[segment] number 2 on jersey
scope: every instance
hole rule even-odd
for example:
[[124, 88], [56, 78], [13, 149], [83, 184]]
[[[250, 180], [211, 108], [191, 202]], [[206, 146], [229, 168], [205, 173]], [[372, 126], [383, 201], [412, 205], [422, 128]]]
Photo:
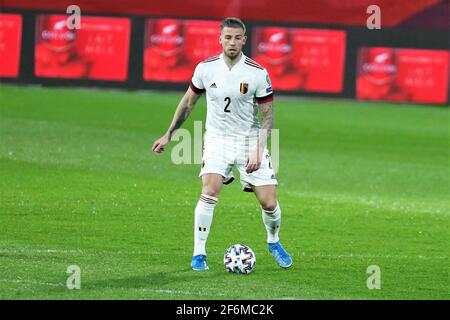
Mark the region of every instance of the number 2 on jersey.
[[229, 106], [231, 102], [231, 98], [227, 97], [223, 100], [227, 102], [225, 108], [224, 107], [224, 112], [230, 112], [232, 111], [228, 109]]

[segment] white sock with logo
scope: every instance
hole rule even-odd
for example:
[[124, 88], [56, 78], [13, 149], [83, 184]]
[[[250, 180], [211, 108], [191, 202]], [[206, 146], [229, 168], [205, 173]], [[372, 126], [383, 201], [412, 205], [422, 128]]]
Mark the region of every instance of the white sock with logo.
[[200, 200], [199, 200], [195, 209], [194, 239], [194, 251], [193, 255], [206, 255], [206, 251], [205, 249], [206, 243], [209, 233], [212, 222], [213, 214], [215, 206], [218, 200], [217, 198], [205, 194], [201, 194]]
[[278, 201], [277, 202], [276, 208], [272, 211], [262, 210], [262, 217], [267, 233], [267, 242], [270, 243], [275, 243], [279, 241], [279, 232], [281, 221], [281, 210]]

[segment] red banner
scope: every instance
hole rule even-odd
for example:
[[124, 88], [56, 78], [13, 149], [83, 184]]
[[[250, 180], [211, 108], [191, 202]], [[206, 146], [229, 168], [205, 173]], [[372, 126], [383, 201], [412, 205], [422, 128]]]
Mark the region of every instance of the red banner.
[[379, 48], [363, 48], [359, 50], [358, 61], [358, 73], [356, 87], [356, 94], [358, 99], [367, 100], [379, 100], [399, 102], [406, 102], [429, 103], [445, 104], [448, 100], [449, 52], [444, 50], [398, 49], [377, 47]]
[[219, 20], [225, 17], [239, 17], [245, 21], [277, 21], [281, 22], [302, 23], [366, 26], [366, 21], [369, 16], [366, 11], [370, 5], [378, 5], [382, 13], [382, 28], [393, 27], [438, 3], [440, 0], [416, 0], [412, 1], [400, 0], [283, 0], [276, 1], [270, 0], [237, 0], [225, 1], [181, 0], [159, 1], [127, 0], [76, 0], [2, 0], [0, 4], [7, 8], [17, 8], [39, 10], [56, 10], [60, 12], [65, 12], [67, 7], [72, 4], [77, 4], [81, 9], [83, 14], [87, 13], [122, 14], [161, 17], [168, 17], [181, 18], [186, 17]]
[[191, 79], [195, 66], [207, 57], [215, 55], [221, 52], [221, 47], [218, 42], [220, 34], [220, 21], [214, 21], [186, 20], [164, 19], [149, 19], [146, 23], [145, 45], [144, 58], [144, 70], [143, 75], [145, 81], [187, 82]]
[[22, 16], [17, 14], [0, 14], [0, 77], [10, 77], [15, 78], [19, 76], [20, 53], [21, 44], [22, 24]]
[[70, 78], [82, 78], [102, 80], [125, 81], [127, 77], [129, 53], [131, 24], [129, 18], [95, 17], [81, 16], [81, 29], [69, 29], [66, 23], [68, 16], [62, 15], [40, 15], [37, 20], [36, 35], [35, 64], [35, 74], [39, 77]]
[[255, 28], [253, 35], [253, 59], [263, 65], [269, 73], [275, 90], [284, 90], [288, 91], [299, 90], [323, 92], [338, 93], [342, 91], [344, 70], [346, 39], [346, 31], [272, 27]]

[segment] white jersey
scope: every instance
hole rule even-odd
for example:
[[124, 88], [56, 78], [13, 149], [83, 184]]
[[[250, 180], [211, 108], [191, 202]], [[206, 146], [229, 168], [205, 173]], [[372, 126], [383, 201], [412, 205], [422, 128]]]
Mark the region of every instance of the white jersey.
[[224, 61], [223, 53], [207, 59], [197, 65], [190, 85], [191, 89], [198, 94], [206, 91], [207, 105], [206, 132], [221, 135], [238, 135], [253, 136], [258, 135], [259, 126], [257, 114], [258, 114], [258, 103], [264, 103], [273, 100], [273, 94], [270, 79], [266, 69], [254, 61], [247, 57], [242, 53], [240, 60], [230, 70]]

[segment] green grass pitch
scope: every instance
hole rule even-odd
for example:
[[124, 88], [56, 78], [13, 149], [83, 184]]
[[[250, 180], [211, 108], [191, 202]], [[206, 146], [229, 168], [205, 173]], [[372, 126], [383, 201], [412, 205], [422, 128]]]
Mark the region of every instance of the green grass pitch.
[[[0, 92], [0, 299], [449, 299], [450, 194], [449, 159], [449, 109], [444, 107], [397, 105], [314, 99], [276, 99], [276, 128], [280, 129], [280, 159], [278, 196], [284, 214], [280, 235], [283, 243], [294, 259], [293, 268], [281, 270], [267, 251], [261, 213], [254, 195], [241, 192], [239, 182], [225, 186], [216, 209], [207, 247], [209, 271], [201, 273], [189, 269], [193, 246], [193, 211], [200, 195], [199, 165], [174, 165], [170, 159], [171, 147], [160, 157], [151, 154], [151, 145], [167, 128], [182, 93], [127, 92], [108, 90], [66, 89], [2, 86]], [[233, 243], [245, 243], [255, 251], [257, 258], [255, 271], [248, 275], [227, 274], [222, 262], [224, 250]], [[69, 265], [78, 265], [81, 271], [81, 289], [69, 290], [66, 286]], [[367, 289], [367, 267], [378, 265], [381, 272], [381, 289]], [[203, 97], [184, 127], [192, 131], [194, 120], [204, 120], [206, 108]]]

